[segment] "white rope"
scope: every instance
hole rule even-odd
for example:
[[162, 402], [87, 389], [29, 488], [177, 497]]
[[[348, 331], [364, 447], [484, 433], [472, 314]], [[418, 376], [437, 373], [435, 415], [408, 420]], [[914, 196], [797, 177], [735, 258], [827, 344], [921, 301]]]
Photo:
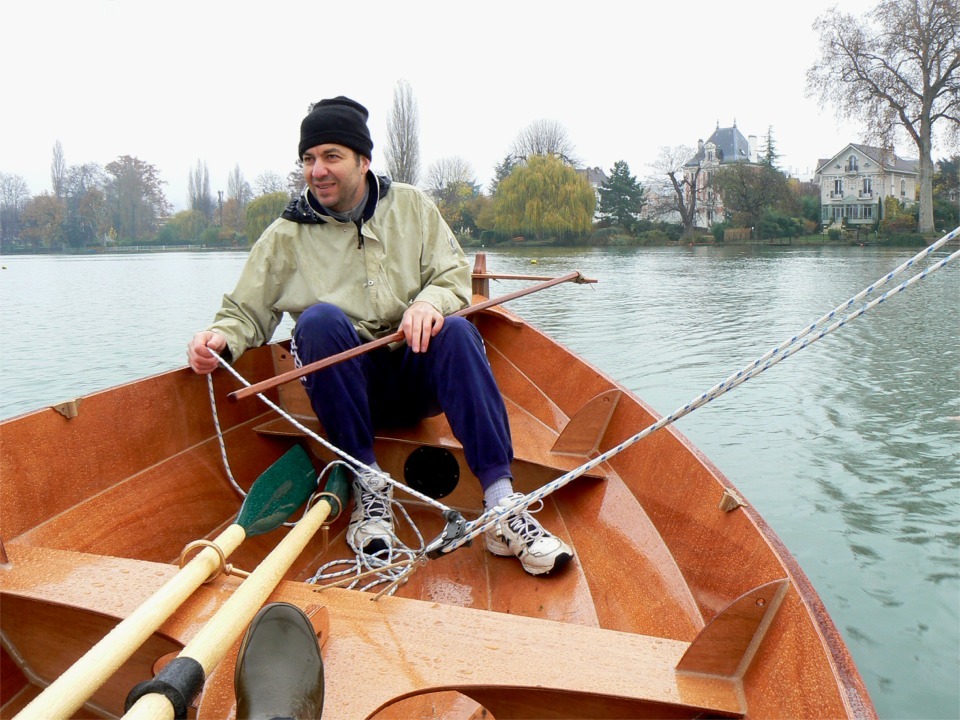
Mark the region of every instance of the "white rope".
[[[307, 427], [272, 401], [261, 392], [255, 395], [268, 406], [306, 435], [346, 461], [354, 472], [362, 471], [377, 476], [393, 487], [398, 488], [417, 499], [434, 507], [442, 512], [450, 509], [447, 506], [428, 496], [419, 492], [407, 485], [394, 480], [390, 475], [368, 465], [350, 455]], [[244, 378], [215, 351], [207, 347], [211, 354], [216, 357], [220, 364], [245, 386], [249, 387], [251, 383]]]
[[239, 485], [236, 481], [231, 470], [226, 450], [225, 443], [219, 420], [215, 396], [212, 373], [207, 375], [207, 381], [213, 419], [218, 440], [222, 459], [227, 478], [232, 486], [239, 494], [244, 499], [247, 494]]
[[[313, 577], [305, 581], [313, 585], [320, 585], [321, 589], [328, 587], [345, 587], [350, 590], [370, 590], [385, 583], [390, 583], [378, 596], [394, 593], [405, 575], [404, 570], [412, 564], [425, 548], [423, 537], [402, 503], [382, 493], [376, 493], [384, 504], [396, 509], [416, 534], [419, 547], [411, 549], [394, 535], [397, 544], [373, 553], [362, 552], [355, 553], [354, 557], [331, 561], [319, 567]], [[345, 462], [334, 460], [322, 472], [320, 486], [323, 486], [322, 477], [337, 464], [347, 467], [368, 492], [375, 492], [363, 476]], [[369, 582], [361, 583], [372, 578]]]
[[[393, 594], [425, 551], [426, 546], [421, 533], [407, 512], [402, 503], [384, 494], [380, 494], [381, 501], [396, 508], [413, 530], [419, 542], [419, 548], [411, 548], [401, 542], [395, 535], [397, 545], [375, 553], [356, 553], [354, 558], [331, 561], [320, 567], [314, 576], [305, 582], [313, 584], [324, 582], [339, 586], [348, 575], [354, 579], [348, 583], [344, 582], [348, 588], [366, 591], [387, 583], [387, 587], [378, 594], [375, 600], [385, 594]], [[450, 510], [447, 506], [395, 480], [387, 474], [361, 462], [310, 429], [262, 394], [258, 392], [257, 397], [303, 433], [343, 459], [329, 464], [324, 470], [321, 477], [338, 463], [346, 466], [361, 483], [363, 475], [372, 475], [380, 478], [391, 486], [400, 488], [412, 496], [443, 512]], [[243, 494], [230, 472], [216, 411], [212, 380], [208, 375], [215, 422], [227, 473], [233, 485]], [[252, 385], [216, 352], [208, 347], [211, 353], [238, 381], [247, 386]], [[368, 580], [372, 576], [372, 580], [361, 585], [361, 580]], [[284, 523], [290, 527], [296, 523]], [[368, 490], [373, 490], [364, 483]]]
[[[827, 335], [916, 283], [960, 256], [960, 249], [853, 312], [838, 320], [798, 345], [798, 341], [835, 316], [932, 252], [960, 234], [960, 226], [846, 302], [823, 316], [814, 323], [680, 408], [590, 461], [533, 491], [510, 509], [514, 512], [522, 512], [531, 505], [630, 447], [657, 430], [674, 422]], [[461, 547], [496, 524], [500, 519], [494, 512], [488, 510], [475, 520], [467, 523], [462, 536], [431, 550], [447, 553]]]
[[[397, 538], [395, 545], [374, 553], [359, 552], [352, 558], [333, 560], [319, 567], [313, 577], [305, 581], [310, 584], [319, 584], [321, 589], [334, 586], [366, 591], [387, 583], [388, 585], [377, 597], [387, 594], [393, 594], [406, 575], [405, 571], [423, 553], [425, 545], [422, 535], [401, 503], [383, 494], [377, 493], [383, 503], [395, 508], [415, 532], [419, 544], [418, 548], [410, 548]], [[321, 487], [323, 476], [338, 464], [346, 466], [369, 492], [374, 492], [363, 477], [345, 462], [335, 461], [327, 466], [321, 474]]]

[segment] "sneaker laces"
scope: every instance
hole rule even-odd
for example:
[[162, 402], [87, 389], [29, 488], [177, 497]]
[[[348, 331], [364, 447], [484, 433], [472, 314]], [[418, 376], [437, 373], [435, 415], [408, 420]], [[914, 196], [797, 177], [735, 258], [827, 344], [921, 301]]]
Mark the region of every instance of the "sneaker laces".
[[378, 490], [372, 488], [367, 482], [378, 479], [372, 473], [363, 473], [357, 477], [355, 488], [357, 496], [357, 502], [361, 507], [365, 520], [390, 519], [389, 499]]
[[529, 548], [535, 541], [549, 534], [542, 526], [532, 515], [542, 509], [543, 505], [542, 500], [539, 500], [539, 507], [535, 510], [528, 509], [507, 519], [506, 524], [519, 538]]

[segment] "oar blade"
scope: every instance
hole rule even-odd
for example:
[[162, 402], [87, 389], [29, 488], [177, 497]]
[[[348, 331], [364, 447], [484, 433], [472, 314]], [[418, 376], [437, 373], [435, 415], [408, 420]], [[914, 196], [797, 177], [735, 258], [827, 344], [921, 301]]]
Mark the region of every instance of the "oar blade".
[[317, 473], [307, 453], [301, 445], [294, 445], [259, 477], [250, 489], [237, 518], [236, 523], [242, 526], [248, 536], [263, 534], [278, 528], [302, 505], [317, 488]]
[[339, 502], [339, 507], [333, 507], [332, 503], [331, 521], [340, 515], [350, 501], [352, 492], [351, 485], [351, 477], [348, 470], [341, 464], [337, 464], [332, 470], [329, 475], [324, 490], [324, 492], [336, 497]]

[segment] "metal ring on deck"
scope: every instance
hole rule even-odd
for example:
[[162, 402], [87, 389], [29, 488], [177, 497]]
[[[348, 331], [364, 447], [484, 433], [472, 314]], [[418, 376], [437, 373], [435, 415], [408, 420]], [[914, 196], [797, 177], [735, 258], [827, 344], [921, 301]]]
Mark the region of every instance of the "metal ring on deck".
[[320, 499], [326, 497], [329, 503], [332, 498], [331, 507], [333, 509], [335, 501], [336, 512], [332, 516], [328, 516], [324, 524], [329, 525], [338, 518], [342, 511], [342, 503], [339, 497], [334, 493], [324, 491], [312, 495], [308, 501], [306, 506], [305, 513]]
[[222, 549], [211, 541], [203, 539], [196, 540], [186, 545], [182, 551], [179, 560], [179, 565], [181, 569], [185, 566], [186, 562], [185, 558], [190, 551], [198, 548], [209, 547], [216, 551], [219, 561], [219, 565], [204, 582], [204, 584], [210, 583], [222, 573], [227, 572], [226, 558]]

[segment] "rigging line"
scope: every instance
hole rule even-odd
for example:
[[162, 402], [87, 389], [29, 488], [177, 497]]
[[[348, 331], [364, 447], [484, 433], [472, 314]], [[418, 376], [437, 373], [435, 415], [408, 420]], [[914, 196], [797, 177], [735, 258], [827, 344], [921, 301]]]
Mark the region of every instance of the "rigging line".
[[[262, 392], [255, 395], [268, 406], [306, 435], [345, 460], [355, 468], [359, 468], [384, 480], [389, 484], [430, 505], [443, 512], [452, 511], [447, 506], [403, 483], [398, 482], [385, 472], [377, 470], [356, 459], [307, 427], [268, 398]], [[247, 387], [252, 385], [215, 351], [208, 347], [207, 348], [223, 367], [229, 371], [237, 380]]]
[[[674, 422], [783, 360], [815, 342], [928, 276], [960, 256], [958, 250], [881, 295], [852, 313], [838, 320], [795, 347], [780, 353], [780, 348], [796, 344], [792, 339], [743, 368], [677, 410], [588, 462], [526, 495], [523, 500], [510, 508], [511, 515], [524, 511], [531, 505], [611, 458], [657, 430]], [[463, 534], [446, 544], [437, 539], [427, 551], [448, 553], [464, 545], [499, 522], [502, 513], [491, 507], [475, 520], [465, 523]], [[960, 231], [959, 226], [937, 243], [938, 248], [944, 241], [954, 238]], [[929, 254], [926, 249], [920, 256]], [[893, 275], [887, 275], [883, 282]], [[876, 282], [871, 288], [878, 287]], [[912, 264], [912, 260], [904, 265]]]

